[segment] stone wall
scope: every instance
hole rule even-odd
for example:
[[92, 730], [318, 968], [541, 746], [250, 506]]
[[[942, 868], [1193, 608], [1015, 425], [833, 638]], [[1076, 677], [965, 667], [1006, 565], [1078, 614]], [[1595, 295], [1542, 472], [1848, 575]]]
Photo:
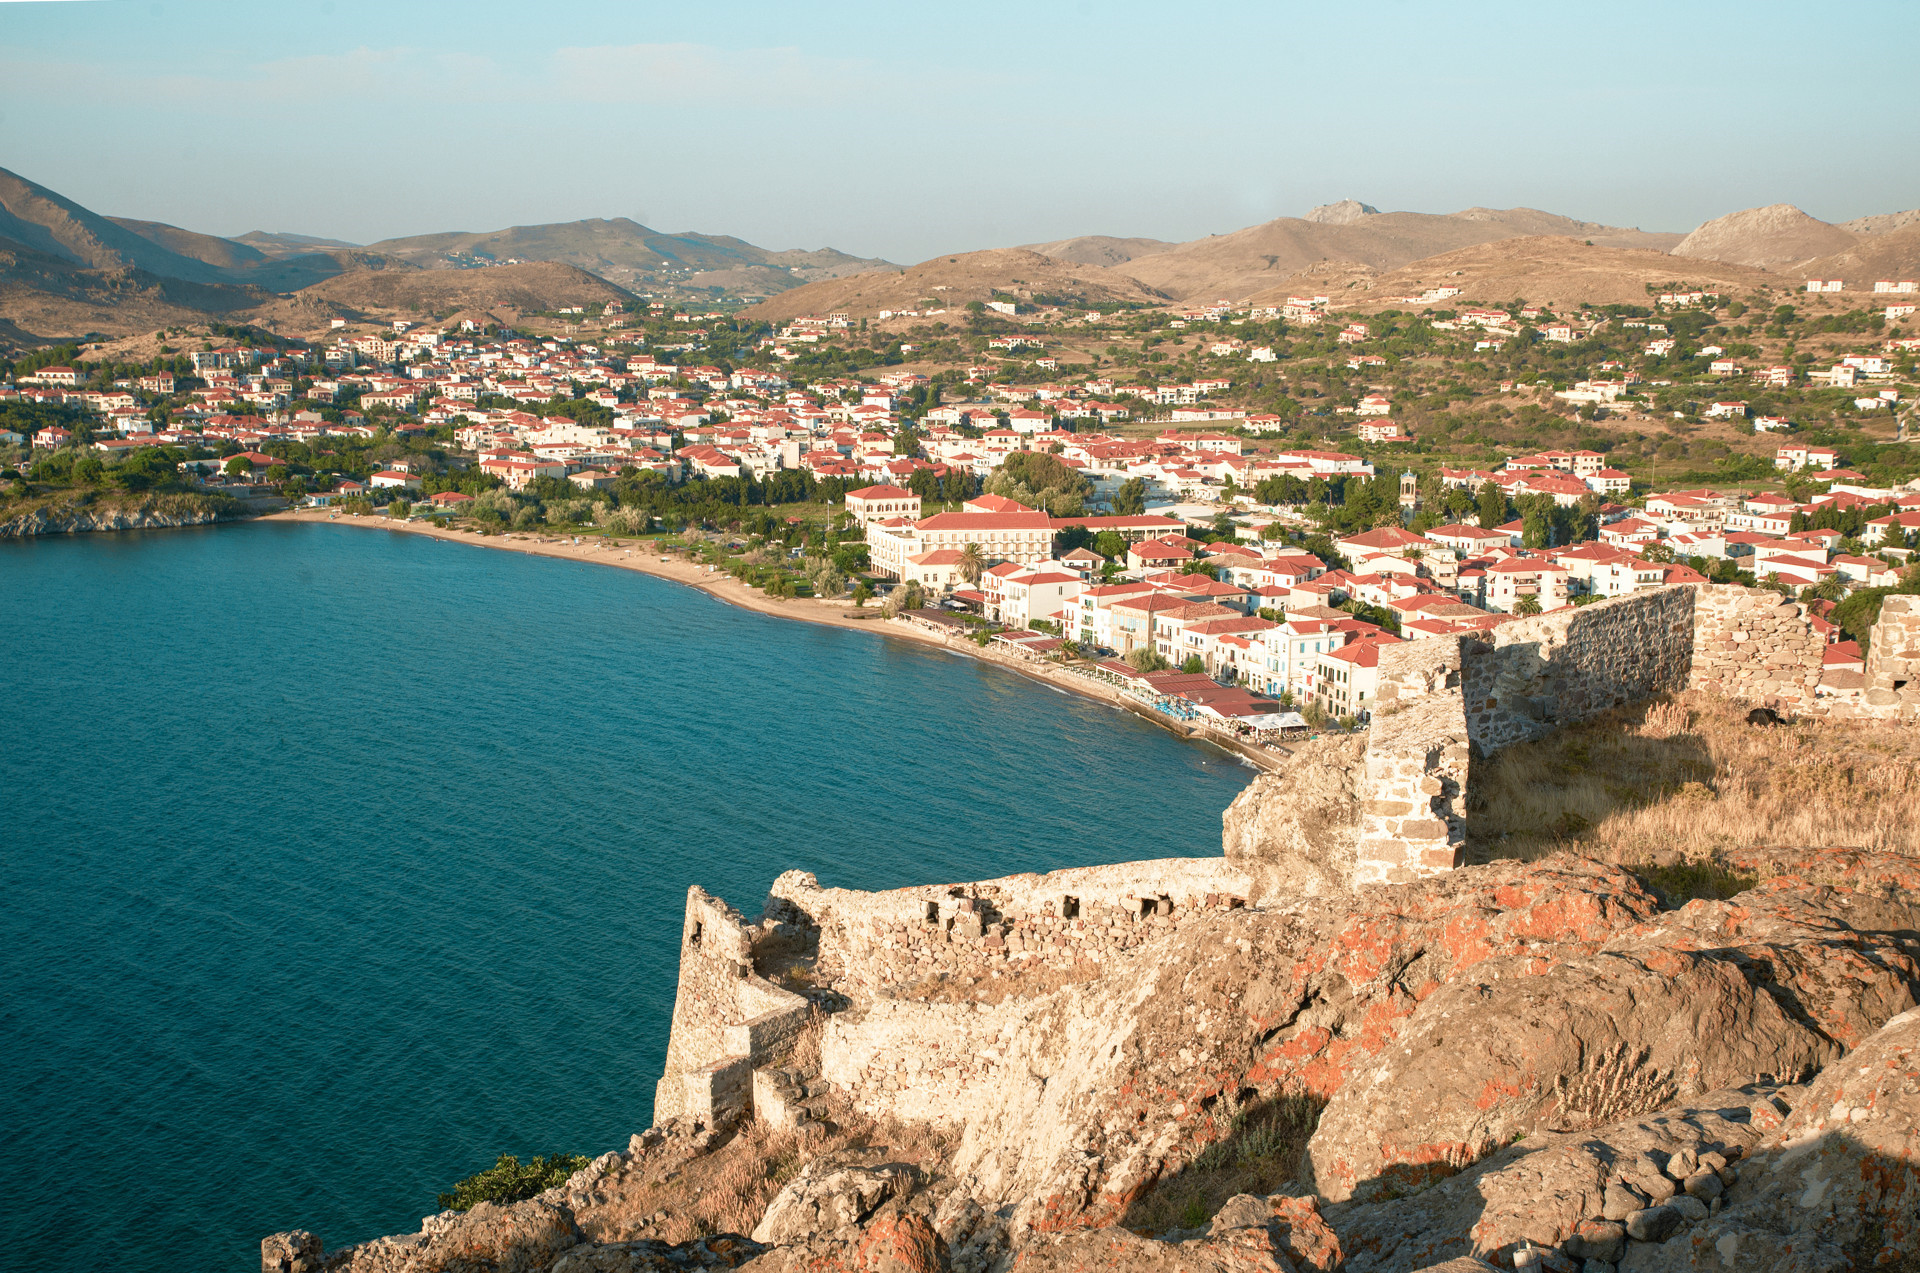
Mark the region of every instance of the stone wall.
[[1561, 726], [1589, 720], [1612, 708], [1688, 687], [1695, 640], [1695, 586], [1682, 585], [1639, 593], [1503, 624], [1482, 638], [1463, 641], [1462, 667], [1467, 719], [1472, 741], [1480, 755], [1490, 755], [1513, 743], [1541, 736]]
[[1798, 713], [1826, 710], [1817, 700], [1825, 641], [1810, 623], [1805, 608], [1770, 590], [1723, 585], [1698, 588], [1692, 627], [1692, 658], [1686, 687]]
[[753, 1068], [783, 1061], [812, 1014], [807, 999], [770, 983], [756, 971], [754, 945], [772, 929], [747, 923], [738, 912], [697, 886], [689, 888], [679, 962], [679, 980], [664, 1072], [656, 1086], [654, 1121], [684, 1116], [708, 1123], [744, 1109], [751, 1101]]
[[970, 883], [873, 892], [822, 888], [809, 872], [787, 872], [774, 883], [769, 912], [819, 929], [817, 974], [854, 993], [898, 993], [940, 977], [1017, 977], [1045, 970], [1069, 971], [1082, 962], [1099, 964], [1178, 924], [1197, 912], [1246, 905], [1255, 889], [1254, 877], [1225, 857], [1151, 860], [1117, 866], [1080, 868]]
[[1871, 634], [1865, 664], [1865, 687], [1860, 707], [1866, 713], [1912, 719], [1920, 715], [1920, 596], [1885, 596], [1880, 614]]
[[1465, 842], [1465, 792], [1468, 780], [1469, 734], [1461, 696], [1457, 690], [1445, 690], [1407, 701], [1400, 710], [1376, 715], [1369, 731], [1364, 798], [1354, 868], [1354, 885], [1406, 882], [1453, 869], [1461, 863]]

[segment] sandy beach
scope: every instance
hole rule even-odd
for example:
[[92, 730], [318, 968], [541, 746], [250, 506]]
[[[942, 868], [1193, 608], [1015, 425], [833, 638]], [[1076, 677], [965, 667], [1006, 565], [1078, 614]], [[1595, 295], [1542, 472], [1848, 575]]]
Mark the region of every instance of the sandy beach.
[[1277, 768], [1278, 758], [1260, 748], [1244, 746], [1172, 720], [1114, 687], [1067, 671], [1058, 665], [1033, 661], [950, 637], [909, 621], [884, 619], [877, 604], [863, 611], [846, 602], [826, 602], [808, 598], [773, 598], [729, 575], [647, 549], [638, 542], [623, 545], [604, 541], [598, 536], [566, 536], [510, 532], [487, 535], [451, 528], [443, 529], [422, 521], [394, 521], [379, 515], [356, 516], [319, 509], [295, 509], [268, 515], [258, 520], [327, 523], [422, 536], [533, 555], [585, 561], [636, 571], [697, 589], [725, 603], [780, 618], [852, 629], [937, 647], [997, 665], [1050, 686], [1110, 704], [1183, 737], [1213, 743], [1267, 769]]

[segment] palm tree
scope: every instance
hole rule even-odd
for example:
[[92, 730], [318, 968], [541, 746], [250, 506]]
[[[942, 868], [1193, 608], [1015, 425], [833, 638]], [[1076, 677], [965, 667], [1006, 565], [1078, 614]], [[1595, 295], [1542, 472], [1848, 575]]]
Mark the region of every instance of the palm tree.
[[967, 543], [962, 551], [959, 567], [961, 575], [970, 585], [977, 584], [985, 567], [985, 558], [981, 547], [975, 543]]
[[1521, 597], [1515, 602], [1514, 613], [1523, 616], [1529, 616], [1541, 613], [1541, 604], [1537, 596], [1529, 594]]

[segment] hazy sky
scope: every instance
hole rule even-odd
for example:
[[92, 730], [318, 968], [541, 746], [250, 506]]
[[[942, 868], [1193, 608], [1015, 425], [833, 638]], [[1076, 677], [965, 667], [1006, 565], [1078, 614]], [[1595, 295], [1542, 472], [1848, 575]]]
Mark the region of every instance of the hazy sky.
[[1920, 2], [1864, 0], [1841, 11], [1803, 3], [1433, 3], [1327, 0], [1316, 3], [721, 3], [530, 3], [325, 0], [303, 3], [0, 2], [0, 164], [103, 213], [157, 219], [212, 233], [282, 230], [349, 239], [624, 215], [659, 229], [731, 233], [771, 248], [828, 246], [908, 263], [945, 252], [1097, 233], [1183, 239], [1223, 232], [1351, 195], [1389, 211], [1528, 205], [1596, 221], [1678, 231], [1740, 207], [1788, 201], [1830, 221], [1920, 205], [1920, 110], [1907, 64], [1920, 44]]

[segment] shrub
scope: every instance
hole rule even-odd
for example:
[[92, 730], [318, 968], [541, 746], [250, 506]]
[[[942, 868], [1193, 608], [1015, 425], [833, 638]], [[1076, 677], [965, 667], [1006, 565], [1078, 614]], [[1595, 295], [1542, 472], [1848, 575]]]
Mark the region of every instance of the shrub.
[[547, 1189], [563, 1184], [572, 1174], [587, 1165], [588, 1158], [578, 1155], [553, 1154], [545, 1157], [533, 1157], [524, 1165], [513, 1155], [501, 1155], [493, 1166], [457, 1182], [451, 1192], [438, 1195], [438, 1204], [444, 1209], [466, 1211], [483, 1201], [503, 1205], [531, 1199]]

